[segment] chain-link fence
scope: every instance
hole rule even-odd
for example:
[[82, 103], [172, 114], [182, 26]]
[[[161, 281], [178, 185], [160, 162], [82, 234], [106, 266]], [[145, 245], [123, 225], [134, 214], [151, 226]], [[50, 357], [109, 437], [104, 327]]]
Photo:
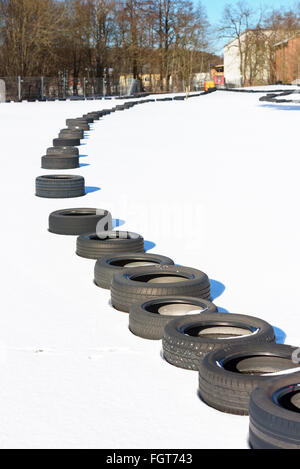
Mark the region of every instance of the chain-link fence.
[[16, 101], [27, 100], [31, 101], [40, 100], [63, 99], [81, 97], [90, 97], [117, 96], [128, 93], [130, 86], [125, 83], [122, 87], [119, 81], [113, 79], [108, 82], [95, 78], [91, 79], [86, 77], [80, 77], [70, 80], [63, 77], [22, 77], [0, 77], [0, 80], [4, 80], [6, 91], [6, 101]]
[[188, 84], [181, 80], [177, 81], [171, 79], [169, 86], [161, 82], [158, 76], [144, 75], [139, 79], [135, 79], [127, 75], [103, 77], [103, 79], [83, 76], [70, 79], [59, 75], [55, 77], [0, 77], [5, 84], [6, 94], [6, 101], [16, 101], [29, 100], [27, 101], [45, 100], [89, 98], [97, 98], [112, 96], [124, 96], [148, 93], [199, 91], [203, 89], [204, 80], [194, 79]]

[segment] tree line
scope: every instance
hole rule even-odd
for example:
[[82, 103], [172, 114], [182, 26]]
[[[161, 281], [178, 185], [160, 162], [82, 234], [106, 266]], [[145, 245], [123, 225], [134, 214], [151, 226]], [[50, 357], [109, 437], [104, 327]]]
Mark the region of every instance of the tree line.
[[[0, 77], [56, 77], [61, 86], [66, 82], [74, 95], [85, 85], [84, 77], [94, 94], [113, 94], [118, 91], [122, 77], [131, 77], [137, 80], [150, 91], [179, 91], [192, 89], [195, 74], [207, 73], [222, 60], [211, 51], [219, 47], [216, 43], [217, 39], [223, 43], [236, 37], [240, 60], [240, 70], [244, 84], [258, 84], [263, 79], [273, 84], [276, 80], [275, 45], [300, 33], [300, 7], [268, 10], [250, 8], [245, 1], [229, 4], [225, 7], [221, 24], [211, 28], [204, 7], [190, 0], [0, 0]], [[295, 57], [295, 75], [300, 71], [300, 50]], [[282, 68], [287, 67], [283, 61]]]
[[194, 73], [207, 72], [211, 64], [217, 63], [220, 59], [208, 52], [210, 28], [205, 11], [201, 3], [197, 6], [190, 0], [0, 0], [0, 76], [44, 77], [60, 76], [72, 82], [74, 95], [78, 93], [78, 84], [85, 76], [89, 84], [93, 84], [94, 92], [100, 94], [113, 92], [112, 87], [119, 83], [121, 76], [130, 76], [139, 80], [147, 74], [149, 81], [161, 91], [180, 90], [184, 87], [190, 87]]

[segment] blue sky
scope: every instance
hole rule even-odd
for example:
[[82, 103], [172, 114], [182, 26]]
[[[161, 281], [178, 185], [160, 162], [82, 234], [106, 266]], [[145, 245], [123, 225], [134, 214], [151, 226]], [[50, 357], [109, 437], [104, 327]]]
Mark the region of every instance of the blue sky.
[[[237, 1], [219, 0], [202, 0], [202, 4], [206, 7], [207, 14], [211, 23], [217, 23], [221, 20], [223, 10], [225, 5], [229, 3], [235, 4]], [[254, 8], [258, 8], [262, 5], [267, 9], [278, 8], [283, 6], [283, 8], [292, 7], [295, 5], [295, 0], [248, 0], [247, 3]], [[197, 4], [199, 0], [195, 0], [195, 4]]]

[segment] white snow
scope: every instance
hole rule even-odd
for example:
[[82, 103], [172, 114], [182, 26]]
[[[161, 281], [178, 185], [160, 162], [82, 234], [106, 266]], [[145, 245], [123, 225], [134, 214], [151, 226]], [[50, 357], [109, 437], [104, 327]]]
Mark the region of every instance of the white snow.
[[276, 92], [284, 90], [287, 91], [298, 91], [300, 90], [299, 86], [295, 85], [290, 85], [281, 84], [277, 85], [272, 85], [258, 86], [240, 87], [234, 88], [238, 90], [258, 91], [262, 93], [268, 92], [268, 93], [273, 91]]
[[66, 173], [84, 175], [87, 186], [100, 186], [102, 191], [92, 192], [81, 198], [65, 200], [43, 199], [34, 196], [35, 177], [48, 172], [40, 168], [40, 159], [68, 118], [79, 116], [85, 112], [114, 106], [116, 101], [25, 103], [1, 104], [1, 269], [0, 362], [0, 448], [248, 448], [248, 418], [224, 414], [208, 407], [197, 398], [197, 373], [178, 369], [163, 361], [160, 355], [161, 343], [143, 340], [128, 331], [128, 315], [114, 310], [109, 303], [109, 292], [93, 285], [94, 262], [74, 255], [76, 238], [54, 235], [47, 231], [49, 213], [59, 208], [92, 207], [109, 209], [114, 217], [126, 221], [122, 228], [139, 233], [156, 245], [153, 252], [170, 256], [179, 264], [199, 268], [227, 288], [214, 302], [228, 311], [261, 317], [287, 333], [286, 343], [300, 346], [299, 231], [299, 106], [259, 103], [259, 95], [219, 92], [186, 101], [143, 104], [127, 111], [112, 114], [97, 122], [80, 148], [81, 162], [89, 165]]

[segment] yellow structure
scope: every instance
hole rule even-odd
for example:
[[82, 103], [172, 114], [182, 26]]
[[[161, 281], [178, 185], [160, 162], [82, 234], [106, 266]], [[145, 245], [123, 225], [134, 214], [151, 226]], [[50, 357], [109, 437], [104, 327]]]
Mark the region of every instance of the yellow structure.
[[214, 89], [215, 87], [215, 82], [213, 81], [206, 81], [204, 84], [204, 90], [207, 91], [210, 89]]

